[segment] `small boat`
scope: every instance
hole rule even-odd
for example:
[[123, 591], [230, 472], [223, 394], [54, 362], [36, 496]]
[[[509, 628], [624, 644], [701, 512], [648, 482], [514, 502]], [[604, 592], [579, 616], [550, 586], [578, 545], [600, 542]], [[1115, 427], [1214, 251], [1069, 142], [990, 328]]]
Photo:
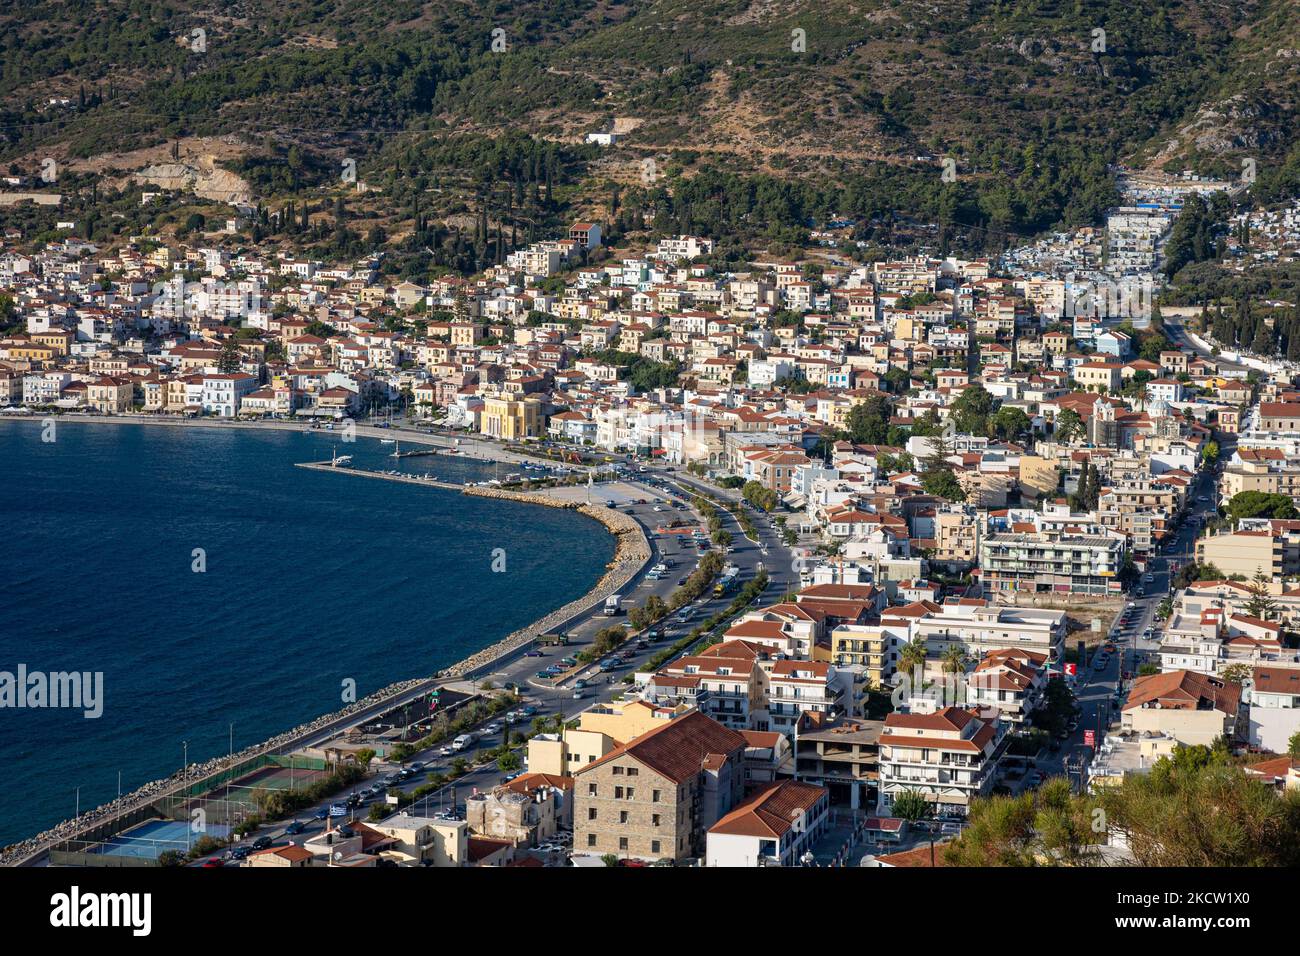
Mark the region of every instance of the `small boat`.
[[381, 443], [386, 444], [395, 444], [395, 439], [380, 439]]

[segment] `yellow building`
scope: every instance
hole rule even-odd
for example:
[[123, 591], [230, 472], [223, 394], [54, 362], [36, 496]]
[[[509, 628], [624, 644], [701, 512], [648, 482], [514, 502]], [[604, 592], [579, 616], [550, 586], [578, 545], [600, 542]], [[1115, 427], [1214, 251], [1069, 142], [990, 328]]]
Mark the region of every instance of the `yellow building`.
[[1240, 575], [1249, 578], [1262, 571], [1265, 576], [1276, 577], [1283, 573], [1284, 542], [1282, 538], [1267, 531], [1240, 531], [1201, 538], [1196, 543], [1196, 557], [1198, 564], [1212, 564], [1226, 577]]
[[690, 708], [682, 707], [674, 709], [654, 706], [642, 701], [616, 702], [594, 705], [578, 717], [578, 727], [566, 729], [562, 736], [554, 734], [538, 735], [529, 740], [528, 765], [530, 771], [561, 776], [570, 776], [579, 769], [598, 760], [618, 747], [662, 725], [668, 720]]
[[844, 624], [837, 627], [831, 632], [831, 661], [839, 666], [862, 665], [872, 687], [880, 687], [893, 676], [893, 668], [888, 661], [889, 635], [880, 625]]
[[68, 355], [74, 338], [73, 333], [60, 329], [31, 333], [31, 341], [53, 349], [55, 355], [60, 357]]
[[133, 383], [129, 380], [116, 379], [106, 376], [96, 381], [89, 382], [87, 388], [87, 404], [98, 412], [107, 414], [131, 411], [134, 392]]
[[481, 416], [480, 432], [486, 436], [508, 440], [518, 440], [528, 437], [540, 437], [543, 429], [543, 419], [540, 400], [532, 397], [519, 400], [496, 397], [485, 398], [485, 403]]
[[1060, 472], [1056, 463], [1037, 456], [1023, 455], [1020, 460], [1019, 478], [1022, 490], [1031, 492], [1036, 498], [1055, 493], [1060, 483]]

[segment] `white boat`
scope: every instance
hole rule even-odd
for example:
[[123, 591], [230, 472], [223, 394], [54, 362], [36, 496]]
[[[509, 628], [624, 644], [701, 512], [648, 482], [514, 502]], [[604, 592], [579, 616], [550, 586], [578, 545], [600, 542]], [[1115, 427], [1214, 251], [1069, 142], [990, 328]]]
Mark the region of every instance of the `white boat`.
[[396, 440], [392, 439], [380, 439], [381, 443], [386, 444], [394, 444]]

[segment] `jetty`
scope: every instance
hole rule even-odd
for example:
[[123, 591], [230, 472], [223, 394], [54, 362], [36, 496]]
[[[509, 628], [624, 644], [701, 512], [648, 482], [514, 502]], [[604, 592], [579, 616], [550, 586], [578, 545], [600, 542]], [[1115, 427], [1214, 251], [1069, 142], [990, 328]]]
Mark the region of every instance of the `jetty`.
[[425, 487], [434, 487], [457, 492], [466, 492], [466, 486], [449, 482], [434, 478], [426, 478], [420, 475], [399, 473], [395, 474], [334, 465], [330, 460], [314, 462], [295, 463], [295, 467], [318, 471], [343, 473], [376, 479], [419, 485]]

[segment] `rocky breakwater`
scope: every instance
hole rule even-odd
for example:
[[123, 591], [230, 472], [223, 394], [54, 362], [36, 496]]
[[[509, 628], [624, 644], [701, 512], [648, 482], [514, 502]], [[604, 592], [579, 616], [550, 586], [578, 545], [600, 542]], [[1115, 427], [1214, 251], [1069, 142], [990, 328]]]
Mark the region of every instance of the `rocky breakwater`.
[[520, 492], [480, 487], [466, 487], [462, 493], [473, 496], [502, 499], [578, 511], [601, 523], [615, 536], [616, 550], [603, 575], [591, 591], [524, 628], [473, 654], [444, 672], [445, 676], [470, 677], [515, 653], [542, 634], [560, 629], [573, 618], [587, 612], [610, 596], [619, 592], [643, 570], [652, 553], [648, 542], [640, 526], [632, 517], [610, 508], [569, 500], [543, 492]]

